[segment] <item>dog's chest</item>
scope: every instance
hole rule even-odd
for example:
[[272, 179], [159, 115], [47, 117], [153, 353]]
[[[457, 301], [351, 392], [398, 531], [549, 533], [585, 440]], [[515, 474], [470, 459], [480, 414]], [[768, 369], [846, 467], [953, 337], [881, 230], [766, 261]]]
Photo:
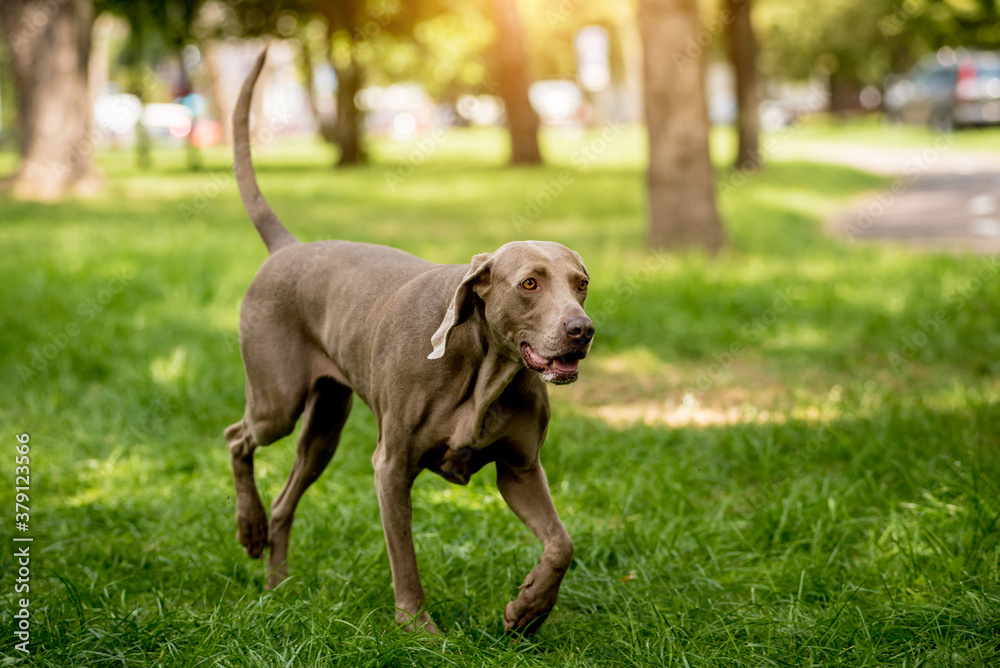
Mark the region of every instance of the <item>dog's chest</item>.
[[481, 413], [471, 400], [452, 414], [450, 433], [445, 439], [429, 449], [420, 459], [420, 465], [443, 477], [450, 482], [465, 486], [474, 474], [484, 466], [496, 460], [498, 449], [497, 441], [504, 438], [515, 412], [497, 401]]
[[512, 425], [518, 426], [518, 412], [497, 401], [487, 409], [480, 422], [470, 420], [464, 424], [460, 418], [457, 427], [447, 442], [430, 449], [421, 460], [421, 465], [455, 484], [466, 485], [474, 474], [486, 465], [497, 460], [504, 451], [503, 441], [510, 433]]
[[480, 449], [469, 446], [462, 447], [457, 449], [443, 445], [430, 451], [422, 458], [421, 464], [426, 468], [434, 473], [455, 484], [466, 485], [474, 474], [487, 464], [495, 461], [495, 446], [491, 445]]

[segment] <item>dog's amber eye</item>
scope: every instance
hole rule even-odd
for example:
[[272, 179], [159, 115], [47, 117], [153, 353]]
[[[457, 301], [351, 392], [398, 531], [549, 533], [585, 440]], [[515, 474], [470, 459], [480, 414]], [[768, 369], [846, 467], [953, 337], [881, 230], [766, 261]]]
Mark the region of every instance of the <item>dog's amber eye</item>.
[[528, 278], [521, 282], [521, 287], [527, 290], [533, 290], [537, 288], [537, 281], [533, 278]]
[[588, 290], [587, 289], [589, 284], [589, 280], [582, 280], [579, 284], [578, 288], [580, 292]]

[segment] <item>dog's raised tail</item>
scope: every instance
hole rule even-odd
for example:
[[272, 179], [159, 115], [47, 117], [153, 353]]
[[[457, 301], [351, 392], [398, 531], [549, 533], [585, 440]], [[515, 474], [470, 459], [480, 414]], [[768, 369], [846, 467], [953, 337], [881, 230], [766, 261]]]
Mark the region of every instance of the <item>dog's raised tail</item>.
[[258, 58], [254, 66], [244, 82], [233, 113], [234, 172], [244, 207], [271, 254], [298, 241], [280, 221], [263, 196], [258, 185], [251, 155], [249, 122], [251, 102], [254, 87], [266, 60], [267, 51], [266, 47]]

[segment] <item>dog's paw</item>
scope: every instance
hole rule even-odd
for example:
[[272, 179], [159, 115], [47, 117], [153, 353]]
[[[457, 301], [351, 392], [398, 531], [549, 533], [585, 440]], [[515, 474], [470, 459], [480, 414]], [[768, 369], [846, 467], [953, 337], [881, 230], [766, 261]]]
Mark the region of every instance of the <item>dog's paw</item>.
[[548, 616], [555, 604], [557, 599], [558, 587], [539, 588], [535, 581], [534, 574], [530, 574], [521, 587], [521, 591], [517, 598], [506, 606], [504, 617], [504, 628], [507, 633], [522, 635], [531, 635], [537, 632]]
[[435, 626], [430, 616], [426, 611], [417, 615], [413, 615], [402, 610], [397, 610], [396, 619], [398, 625], [408, 632], [423, 632], [432, 635], [440, 635], [440, 631]]
[[270, 591], [274, 590], [288, 578], [288, 570], [287, 565], [283, 563], [277, 567], [269, 570], [268, 578], [265, 587], [266, 590]]
[[261, 559], [268, 542], [268, 525], [266, 515], [261, 507], [257, 512], [252, 511], [245, 514], [237, 513], [237, 538], [244, 547], [248, 556], [254, 559]]

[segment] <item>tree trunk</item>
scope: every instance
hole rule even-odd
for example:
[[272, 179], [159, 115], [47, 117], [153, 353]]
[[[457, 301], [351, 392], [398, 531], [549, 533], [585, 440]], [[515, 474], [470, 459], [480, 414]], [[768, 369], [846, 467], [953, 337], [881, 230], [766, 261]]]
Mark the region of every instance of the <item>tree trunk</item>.
[[[315, 65], [312, 40], [308, 39], [303, 40], [301, 47], [302, 65], [306, 80], [306, 86], [310, 107], [316, 121], [319, 135], [327, 144], [336, 144], [336, 127], [335, 120], [331, 120], [332, 115], [326, 111], [317, 96], [315, 76]], [[331, 47], [329, 34], [324, 27], [320, 43], [322, 48], [320, 50], [323, 64], [331, 64]]]
[[829, 109], [842, 118], [849, 112], [861, 110], [860, 99], [860, 94], [862, 87], [856, 76], [851, 72], [842, 68], [839, 68], [829, 75]]
[[91, 32], [91, 43], [88, 61], [88, 82], [91, 104], [95, 103], [99, 96], [105, 92], [109, 79], [111, 63], [111, 42], [115, 28], [116, 18], [109, 13], [103, 13], [95, 19]]
[[367, 155], [362, 144], [364, 116], [355, 103], [355, 99], [363, 84], [361, 67], [357, 61], [355, 51], [356, 47], [352, 46], [350, 63], [343, 67], [334, 67], [337, 78], [337, 116], [335, 133], [336, 141], [342, 151], [337, 166], [348, 166], [367, 162]]
[[[364, 66], [358, 59], [359, 40], [366, 39], [359, 28], [367, 15], [364, 0], [341, 0], [336, 3], [317, 3], [317, 11], [326, 19], [328, 31], [323, 49], [329, 53], [337, 81], [336, 102], [336, 120], [333, 132], [334, 140], [341, 150], [338, 167], [349, 166], [367, 162], [367, 155], [362, 142], [364, 129], [364, 115], [355, 103], [355, 99], [364, 84]], [[330, 38], [347, 40], [349, 44], [349, 58], [336, 58], [330, 48]]]
[[[188, 169], [194, 172], [202, 168], [201, 152], [194, 142], [194, 133], [198, 120], [197, 115], [192, 115], [192, 122], [191, 127], [185, 139], [185, 150]], [[178, 97], [186, 100], [193, 92], [193, 86], [189, 69], [183, 53], [183, 47], [182, 43], [176, 43], [174, 50], [179, 64], [181, 83]]]
[[728, 32], [728, 43], [730, 59], [734, 68], [738, 111], [737, 125], [738, 131], [738, 150], [735, 167], [744, 171], [752, 171], [760, 168], [759, 137], [760, 128], [756, 57], [757, 48], [751, 20], [751, 0], [726, 0], [726, 8], [731, 14]]
[[512, 145], [511, 164], [541, 164], [542, 160], [537, 137], [539, 125], [538, 115], [531, 106], [528, 96], [528, 67], [523, 29], [515, 0], [491, 0], [494, 21], [498, 32], [498, 37], [495, 48], [496, 52], [498, 92], [505, 104]]
[[650, 147], [648, 181], [651, 222], [648, 240], [651, 247], [666, 249], [702, 248], [714, 253], [725, 244], [725, 236], [715, 202], [713, 167], [710, 160], [708, 139], [709, 123], [705, 98], [703, 53], [696, 40], [700, 26], [696, 0], [640, 0], [639, 13], [644, 52], [645, 105]]
[[223, 82], [224, 75], [219, 64], [219, 54], [220, 44], [215, 40], [207, 40], [203, 48], [206, 77], [211, 107], [219, 125], [221, 142], [226, 146], [231, 146], [233, 142], [233, 131], [231, 119], [234, 105], [225, 93], [225, 88]]
[[21, 129], [21, 162], [18, 171], [4, 183], [17, 197], [49, 201], [56, 199], [70, 191], [85, 194], [93, 192], [102, 180], [93, 161], [94, 139], [90, 134], [92, 111], [87, 79], [93, 11], [93, 2], [82, 0], [55, 2], [40, 0], [0, 0], [0, 26], [11, 52]]
[[618, 122], [628, 124], [644, 122], [643, 101], [643, 53], [637, 17], [631, 3], [615, 3], [616, 28], [623, 53], [624, 76], [623, 107], [619, 115], [620, 119]]

